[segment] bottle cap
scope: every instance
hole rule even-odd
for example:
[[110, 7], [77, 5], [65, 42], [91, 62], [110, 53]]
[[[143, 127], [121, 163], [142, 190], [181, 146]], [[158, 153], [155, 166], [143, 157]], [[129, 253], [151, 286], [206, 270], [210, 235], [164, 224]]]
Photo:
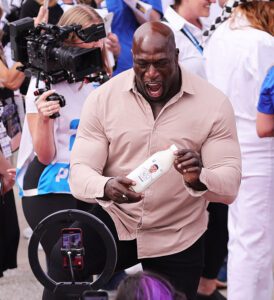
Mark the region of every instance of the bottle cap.
[[172, 144], [169, 149], [173, 151], [174, 152], [178, 150], [178, 149], [175, 144]]

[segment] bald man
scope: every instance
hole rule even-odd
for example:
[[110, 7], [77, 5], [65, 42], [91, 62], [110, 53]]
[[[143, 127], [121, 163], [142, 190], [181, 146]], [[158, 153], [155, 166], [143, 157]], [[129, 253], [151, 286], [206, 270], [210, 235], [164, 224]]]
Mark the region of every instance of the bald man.
[[[207, 201], [223, 201], [231, 204], [237, 193], [241, 176], [240, 152], [236, 134], [234, 117], [231, 106], [224, 95], [201, 78], [187, 72], [178, 63], [178, 55], [172, 31], [164, 24], [157, 22], [143, 24], [134, 34], [133, 52], [134, 68], [115, 77], [90, 94], [84, 106], [75, 143], [72, 151], [70, 181], [72, 191], [75, 197], [87, 202], [96, 203], [91, 213], [101, 219], [111, 231], [117, 244], [118, 253], [117, 270], [124, 269], [140, 262], [145, 270], [156, 272], [167, 278], [179, 291], [184, 292], [189, 300], [194, 300], [203, 264], [203, 235], [207, 226]], [[125, 176], [156, 152], [165, 149], [174, 143], [178, 148], [174, 165], [167, 174], [161, 177], [142, 193], [136, 193], [130, 188], [136, 184]], [[82, 227], [84, 244], [86, 250], [84, 275], [97, 274], [103, 269], [106, 257], [103, 243], [90, 228], [78, 222], [72, 226]], [[49, 274], [56, 280], [70, 280], [70, 275], [61, 271], [60, 245], [56, 245]], [[56, 299], [52, 295], [43, 299]]]

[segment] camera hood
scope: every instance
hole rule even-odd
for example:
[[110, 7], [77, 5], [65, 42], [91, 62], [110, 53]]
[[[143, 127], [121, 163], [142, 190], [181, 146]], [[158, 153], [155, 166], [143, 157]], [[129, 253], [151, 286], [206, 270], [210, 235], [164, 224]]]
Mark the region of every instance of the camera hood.
[[77, 36], [86, 43], [92, 42], [93, 41], [97, 41], [105, 37], [106, 37], [106, 33], [104, 25], [104, 23], [99, 23], [101, 24], [94, 24], [87, 28], [81, 29], [76, 31]]

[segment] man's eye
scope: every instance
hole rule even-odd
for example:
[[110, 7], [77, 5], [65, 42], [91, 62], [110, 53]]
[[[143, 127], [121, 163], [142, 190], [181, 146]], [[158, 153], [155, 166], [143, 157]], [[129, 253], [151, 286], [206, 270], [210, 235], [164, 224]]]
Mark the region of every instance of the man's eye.
[[169, 63], [166, 61], [159, 61], [155, 63], [154, 66], [157, 67], [161, 68], [162, 67], [167, 67], [165, 66]]
[[141, 68], [146, 68], [148, 64], [144, 63], [137, 63], [137, 65]]

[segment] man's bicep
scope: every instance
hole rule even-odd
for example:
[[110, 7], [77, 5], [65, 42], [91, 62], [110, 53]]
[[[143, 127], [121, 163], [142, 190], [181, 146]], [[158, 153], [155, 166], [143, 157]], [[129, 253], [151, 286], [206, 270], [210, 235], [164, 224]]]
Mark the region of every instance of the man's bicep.
[[76, 139], [72, 150], [71, 159], [71, 165], [76, 164], [82, 164], [89, 167], [101, 175], [105, 164], [108, 153], [108, 140], [106, 136], [102, 125], [99, 116], [91, 115], [87, 119], [84, 115], [81, 121], [77, 132]]
[[229, 163], [230, 161], [234, 164], [234, 160], [238, 161], [240, 158], [240, 148], [238, 140], [235, 119], [234, 113], [231, 105], [227, 100], [222, 103], [219, 109], [219, 113], [214, 121], [211, 131], [201, 150], [202, 157], [203, 163], [206, 168], [213, 169]]
[[223, 167], [230, 166], [234, 168], [240, 168], [241, 164], [240, 157], [240, 150], [239, 146], [238, 141], [231, 137], [227, 137], [227, 139], [221, 139], [211, 140], [209, 139], [204, 145], [201, 152], [202, 159], [204, 168], [211, 170], [216, 170]]
[[86, 106], [84, 106], [74, 145], [72, 150], [70, 166], [70, 185], [73, 195], [77, 198], [86, 201], [91, 201], [97, 197], [102, 197], [104, 193], [104, 186], [108, 179], [107, 177], [101, 176], [108, 156], [108, 140], [104, 132], [103, 126], [101, 122], [100, 110], [96, 111], [99, 108], [94, 106], [92, 110], [87, 104]]
[[210, 192], [212, 192], [211, 197], [214, 202], [213, 195], [220, 202], [222, 202], [222, 198], [228, 203], [233, 201], [237, 193], [241, 178], [241, 161], [240, 148], [237, 137], [234, 113], [233, 113], [231, 105], [225, 101], [221, 106], [219, 110], [218, 116], [214, 121], [211, 132], [201, 149], [201, 154], [204, 168], [201, 180], [207, 187]]

